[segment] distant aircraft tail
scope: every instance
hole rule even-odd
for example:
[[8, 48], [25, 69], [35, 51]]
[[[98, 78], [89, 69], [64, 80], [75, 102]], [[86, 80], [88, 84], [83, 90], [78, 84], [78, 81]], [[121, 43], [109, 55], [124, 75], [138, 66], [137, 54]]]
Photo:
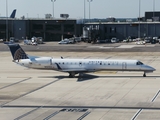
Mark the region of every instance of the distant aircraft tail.
[[29, 59], [29, 58], [22, 48], [18, 45], [20, 44], [8, 44], [9, 47], [13, 58], [13, 60], [27, 59]]
[[16, 13], [16, 9], [14, 9], [10, 16], [10, 18], [15, 18]]

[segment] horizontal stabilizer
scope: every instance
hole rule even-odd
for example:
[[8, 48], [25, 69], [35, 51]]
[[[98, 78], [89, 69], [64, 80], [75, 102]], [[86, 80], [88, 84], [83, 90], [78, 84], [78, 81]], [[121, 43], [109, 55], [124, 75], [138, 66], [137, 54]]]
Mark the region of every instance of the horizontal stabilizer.
[[35, 60], [35, 58], [41, 58], [37, 56], [26, 55], [28, 56], [30, 60]]

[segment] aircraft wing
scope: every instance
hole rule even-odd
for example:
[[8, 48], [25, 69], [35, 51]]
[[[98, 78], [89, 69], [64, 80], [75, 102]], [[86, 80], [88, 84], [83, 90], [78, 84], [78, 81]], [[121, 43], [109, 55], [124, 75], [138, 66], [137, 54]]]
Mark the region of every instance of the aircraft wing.
[[64, 72], [95, 72], [95, 70], [82, 69], [67, 69], [63, 70], [60, 71]]
[[79, 72], [77, 73], [84, 72], [95, 72], [95, 70], [91, 69], [80, 69], [82, 68], [78, 69], [80, 68], [74, 69], [70, 68], [72, 69], [62, 69], [59, 65], [58, 63], [54, 63], [56, 64], [58, 69], [63, 72]]

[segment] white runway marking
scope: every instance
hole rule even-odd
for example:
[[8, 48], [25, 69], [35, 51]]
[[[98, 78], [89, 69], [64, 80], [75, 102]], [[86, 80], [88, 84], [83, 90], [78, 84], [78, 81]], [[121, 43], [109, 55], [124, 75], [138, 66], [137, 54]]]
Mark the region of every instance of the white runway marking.
[[88, 48], [93, 48], [106, 49], [110, 49], [115, 47], [110, 47], [98, 46], [88, 46]]
[[141, 47], [155, 47], [155, 45], [147, 45], [149, 44], [143, 45], [138, 45], [134, 44], [136, 45], [121, 45], [117, 47], [113, 47], [105, 46], [88, 46], [88, 48], [93, 48], [106, 49], [119, 48], [128, 48]]
[[118, 47], [116, 48], [127, 48], [140, 47], [155, 47], [155, 45], [149, 45], [145, 44], [147, 45], [121, 45]]
[[134, 45], [122, 45], [118, 47], [116, 48], [132, 48], [136, 46]]
[[136, 45], [133, 47], [155, 47], [155, 45], [151, 45], [145, 44], [147, 45]]
[[88, 46], [88, 48], [99, 48], [101, 46]]
[[103, 46], [98, 48], [103, 49], [110, 49], [115, 47], [105, 47]]

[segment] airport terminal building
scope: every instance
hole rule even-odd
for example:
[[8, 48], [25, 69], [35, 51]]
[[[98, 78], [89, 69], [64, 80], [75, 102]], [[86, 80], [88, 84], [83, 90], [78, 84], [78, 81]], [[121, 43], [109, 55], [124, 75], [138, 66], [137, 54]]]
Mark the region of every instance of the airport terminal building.
[[2, 39], [6, 38], [6, 32], [7, 34], [6, 28], [8, 27], [8, 38], [10, 37], [14, 37], [19, 39], [26, 38], [30, 38], [34, 36], [37, 37], [43, 37], [45, 41], [49, 41], [60, 40], [63, 38], [61, 37], [69, 37], [76, 34], [76, 20], [63, 20], [59, 19], [59, 20], [37, 19], [23, 19], [25, 20], [19, 19], [8, 19], [8, 25], [7, 27], [6, 24], [6, 20], [0, 20], [0, 38]]
[[129, 36], [137, 38], [138, 37], [146, 37], [144, 36], [153, 37], [155, 36], [158, 37], [160, 36], [160, 24], [159, 20], [160, 14], [156, 13], [157, 17], [156, 16], [156, 20], [152, 20], [152, 16], [150, 12], [149, 12], [145, 14], [146, 18], [143, 19], [138, 21], [138, 19], [136, 20], [130, 19], [132, 20], [123, 19], [122, 21], [113, 19], [112, 20], [104, 19], [99, 19], [85, 20], [85, 23], [82, 19], [80, 23], [79, 20], [73, 19], [9, 19], [0, 19], [0, 39], [4, 39], [12, 37], [14, 37], [18, 39], [25, 39], [26, 37], [29, 39], [34, 36], [37, 37], [43, 37], [45, 42], [46, 41], [60, 41], [61, 39], [68, 38], [75, 36], [79, 36], [78, 37], [83, 35], [83, 30], [84, 26], [89, 28], [92, 29], [96, 29], [97, 32], [92, 34], [96, 34], [96, 37], [100, 39], [110, 39], [113, 37], [115, 37], [121, 40], [128, 38]]

